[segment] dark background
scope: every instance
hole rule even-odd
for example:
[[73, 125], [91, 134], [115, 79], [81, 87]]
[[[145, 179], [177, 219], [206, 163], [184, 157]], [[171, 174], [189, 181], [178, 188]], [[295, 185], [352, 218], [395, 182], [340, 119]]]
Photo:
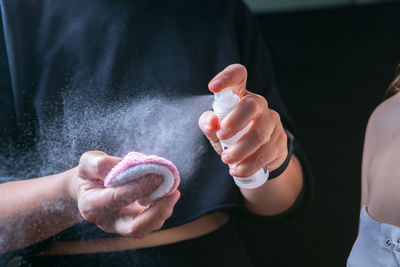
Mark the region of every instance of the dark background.
[[269, 229], [249, 229], [247, 222], [240, 222], [243, 238], [248, 244], [250, 253], [257, 266], [344, 266], [357, 234], [360, 200], [361, 159], [364, 133], [369, 116], [375, 107], [381, 102], [383, 94], [393, 77], [394, 69], [400, 61], [400, 3], [392, 3], [310, 11], [258, 15], [258, 20], [272, 55], [277, 82], [298, 129], [297, 137], [306, 152], [314, 174], [316, 189], [313, 205], [306, 215], [290, 225], [276, 226]]

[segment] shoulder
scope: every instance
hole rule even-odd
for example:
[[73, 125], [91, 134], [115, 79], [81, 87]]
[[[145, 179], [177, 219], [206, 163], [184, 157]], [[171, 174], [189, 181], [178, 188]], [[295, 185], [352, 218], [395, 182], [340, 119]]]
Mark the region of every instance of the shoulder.
[[374, 111], [371, 115], [370, 120], [371, 121], [369, 122], [381, 124], [379, 125], [383, 127], [382, 122], [388, 122], [388, 121], [399, 124], [400, 125], [399, 115], [400, 107], [400, 93], [397, 93], [380, 104]]
[[368, 139], [373, 139], [379, 137], [387, 137], [399, 134], [400, 130], [400, 92], [380, 104], [373, 112], [370, 117], [368, 123], [366, 133], [366, 141], [374, 141]]

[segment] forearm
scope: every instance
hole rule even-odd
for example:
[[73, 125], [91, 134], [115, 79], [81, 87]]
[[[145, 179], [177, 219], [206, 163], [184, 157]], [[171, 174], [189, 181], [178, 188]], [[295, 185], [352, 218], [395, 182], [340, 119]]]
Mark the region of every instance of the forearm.
[[298, 159], [293, 155], [287, 168], [280, 176], [268, 181], [261, 186], [255, 189], [240, 189], [244, 198], [244, 205], [251, 211], [260, 215], [275, 215], [283, 212], [290, 208], [293, 205], [300, 193], [303, 185], [302, 168]]
[[74, 199], [69, 196], [69, 181], [73, 176], [77, 169], [73, 169], [66, 172], [45, 177], [20, 181], [5, 183], [0, 185], [0, 194], [1, 198], [0, 207], [0, 252], [10, 251], [28, 246], [43, 240], [79, 222], [81, 219]]

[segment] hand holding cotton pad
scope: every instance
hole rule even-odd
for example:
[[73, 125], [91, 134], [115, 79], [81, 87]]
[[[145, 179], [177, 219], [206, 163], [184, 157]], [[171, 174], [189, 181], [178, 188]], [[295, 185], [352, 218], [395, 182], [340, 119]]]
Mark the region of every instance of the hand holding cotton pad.
[[104, 187], [110, 187], [117, 186], [143, 177], [150, 174], [159, 175], [165, 179], [160, 186], [146, 198], [146, 201], [150, 202], [155, 200], [172, 194], [177, 188], [180, 182], [179, 172], [173, 163], [164, 158], [153, 155], [146, 155], [136, 152], [130, 152], [108, 173], [104, 181]]

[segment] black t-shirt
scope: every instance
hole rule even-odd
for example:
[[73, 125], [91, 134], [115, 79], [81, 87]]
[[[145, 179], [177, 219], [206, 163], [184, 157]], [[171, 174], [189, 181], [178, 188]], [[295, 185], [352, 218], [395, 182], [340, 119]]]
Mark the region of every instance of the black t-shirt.
[[[171, 218], [166, 221], [164, 228], [173, 227], [215, 210], [242, 210], [241, 195], [229, 174], [228, 170], [197, 127], [197, 117], [211, 106], [212, 98], [206, 87], [210, 79], [230, 64], [241, 63], [248, 69], [248, 90], [261, 94], [268, 100], [269, 106], [280, 114], [285, 128], [294, 130], [274, 82], [270, 59], [253, 17], [242, 2], [209, 0], [187, 1], [110, 1], [106, 0], [86, 1], [70, 1], [56, 0], [46, 1], [14, 0], [1, 2], [3, 31], [0, 37], [0, 125], [1, 159], [4, 163], [0, 175], [2, 181], [30, 178], [63, 171], [76, 166], [80, 155], [87, 150], [102, 150], [113, 155], [122, 156], [131, 150], [161, 155], [173, 161], [182, 173], [181, 197]], [[89, 239], [108, 235], [92, 224], [83, 221], [55, 237], [62, 240]], [[263, 219], [270, 220], [286, 220], [302, 212], [308, 204], [311, 195], [309, 174], [305, 172], [304, 189], [295, 206], [286, 215]], [[304, 159], [296, 145], [295, 152], [304, 165]]]

